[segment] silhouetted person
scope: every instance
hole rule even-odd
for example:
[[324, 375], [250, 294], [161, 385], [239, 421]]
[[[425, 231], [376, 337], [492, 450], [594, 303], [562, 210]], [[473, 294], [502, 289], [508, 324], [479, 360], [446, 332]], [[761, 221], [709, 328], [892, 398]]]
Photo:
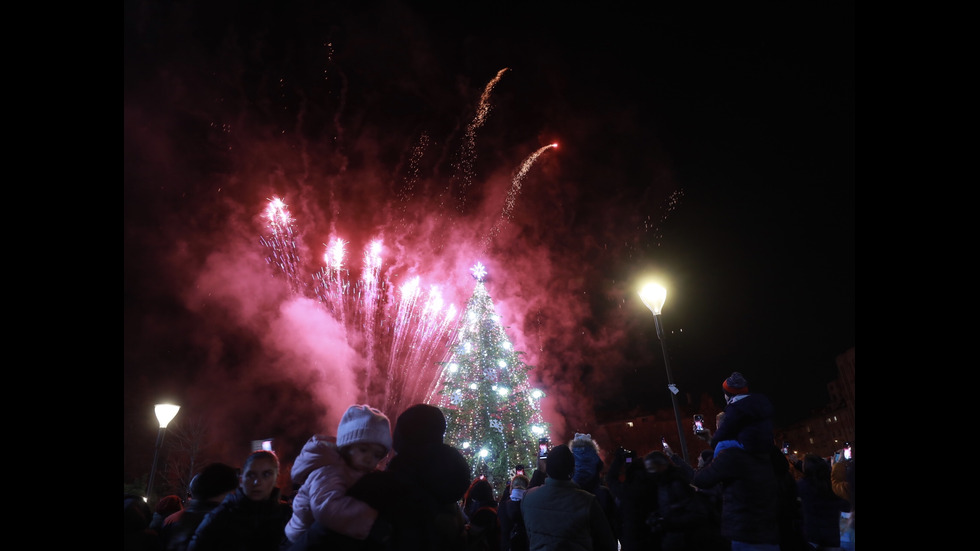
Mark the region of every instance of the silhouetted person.
[[236, 469], [223, 463], [216, 462], [206, 466], [192, 478], [189, 487], [191, 498], [186, 507], [166, 518], [161, 533], [161, 539], [167, 551], [186, 551], [193, 535], [205, 516], [222, 502], [227, 495], [235, 491], [239, 483]]
[[549, 451], [547, 461], [547, 476], [543, 485], [527, 490], [522, 505], [522, 513], [529, 540], [529, 547], [532, 551], [560, 549], [576, 549], [600, 551], [616, 551], [617, 547], [610, 524], [596, 496], [578, 487], [571, 479], [574, 472], [575, 458], [568, 445], [560, 444]]

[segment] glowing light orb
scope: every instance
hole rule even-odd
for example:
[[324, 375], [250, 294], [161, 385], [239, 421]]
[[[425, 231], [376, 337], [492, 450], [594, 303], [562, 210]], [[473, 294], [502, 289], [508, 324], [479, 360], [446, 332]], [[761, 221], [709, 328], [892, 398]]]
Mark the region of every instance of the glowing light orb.
[[481, 282], [487, 273], [485, 268], [481, 262], [477, 262], [475, 266], [471, 268], [471, 272], [474, 278]]

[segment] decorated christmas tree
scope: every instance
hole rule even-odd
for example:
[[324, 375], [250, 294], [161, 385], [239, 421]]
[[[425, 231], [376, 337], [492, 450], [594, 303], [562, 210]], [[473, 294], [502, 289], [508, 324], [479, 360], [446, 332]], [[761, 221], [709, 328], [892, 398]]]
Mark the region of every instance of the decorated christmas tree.
[[512, 475], [517, 464], [527, 466], [529, 476], [536, 463], [539, 439], [548, 438], [549, 425], [543, 421], [539, 401], [545, 394], [529, 386], [528, 373], [531, 368], [520, 359], [524, 353], [514, 349], [496, 312], [491, 298], [484, 284], [486, 271], [479, 262], [472, 270], [476, 285], [459, 322], [458, 333], [448, 360], [444, 363], [438, 387], [439, 405], [447, 417], [446, 442], [460, 450], [470, 463], [472, 478], [485, 474], [499, 495]]

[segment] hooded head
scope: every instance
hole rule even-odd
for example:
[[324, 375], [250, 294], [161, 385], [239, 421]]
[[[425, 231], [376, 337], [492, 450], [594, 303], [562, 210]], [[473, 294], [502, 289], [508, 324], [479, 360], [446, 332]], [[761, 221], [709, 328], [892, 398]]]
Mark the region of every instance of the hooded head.
[[353, 405], [348, 408], [339, 423], [336, 443], [339, 448], [358, 443], [371, 443], [378, 444], [385, 448], [385, 454], [392, 449], [392, 438], [389, 420], [381, 411], [367, 405]]
[[603, 464], [600, 458], [598, 445], [592, 439], [590, 434], [575, 433], [575, 436], [570, 444], [570, 448], [575, 458], [575, 464], [573, 476], [573, 480], [582, 487], [587, 489], [595, 483], [597, 483]]
[[574, 474], [575, 462], [575, 458], [570, 448], [563, 443], [552, 448], [549, 452], [546, 462], [546, 469], [548, 477], [560, 480], [570, 480]]
[[216, 462], [205, 466], [192, 480], [190, 484], [190, 492], [194, 500], [205, 501], [228, 492], [235, 491], [239, 484], [238, 475], [236, 469], [224, 463]]
[[437, 407], [423, 403], [419, 403], [409, 407], [398, 416], [392, 439], [393, 449], [398, 453], [404, 453], [416, 450], [425, 450], [434, 448], [443, 443], [443, 439], [447, 424], [443, 412]]

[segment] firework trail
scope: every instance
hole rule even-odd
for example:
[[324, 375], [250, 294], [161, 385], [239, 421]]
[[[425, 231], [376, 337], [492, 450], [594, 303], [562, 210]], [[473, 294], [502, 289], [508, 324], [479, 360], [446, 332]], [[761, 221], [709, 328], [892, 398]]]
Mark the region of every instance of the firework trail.
[[263, 215], [268, 221], [268, 227], [271, 231], [271, 237], [260, 237], [260, 242], [270, 251], [266, 261], [275, 267], [275, 271], [285, 277], [293, 293], [302, 294], [307, 288], [298, 275], [298, 258], [293, 225], [293, 220], [286, 207], [285, 203], [278, 197], [272, 197]]
[[473, 119], [467, 126], [464, 135], [460, 153], [460, 159], [456, 168], [459, 185], [457, 192], [458, 196], [458, 208], [461, 213], [465, 203], [466, 193], [473, 180], [473, 167], [476, 157], [476, 132], [485, 122], [491, 108], [490, 97], [492, 90], [501, 79], [504, 74], [510, 68], [502, 68], [497, 74], [486, 86], [482, 94]]
[[538, 157], [547, 150], [558, 147], [558, 143], [554, 143], [541, 147], [524, 160], [517, 173], [513, 178], [511, 187], [508, 192], [504, 207], [500, 217], [484, 239], [482, 252], [486, 253], [492, 241], [498, 234], [503, 223], [512, 219], [512, 214], [516, 201], [521, 189], [522, 182], [530, 168]]

